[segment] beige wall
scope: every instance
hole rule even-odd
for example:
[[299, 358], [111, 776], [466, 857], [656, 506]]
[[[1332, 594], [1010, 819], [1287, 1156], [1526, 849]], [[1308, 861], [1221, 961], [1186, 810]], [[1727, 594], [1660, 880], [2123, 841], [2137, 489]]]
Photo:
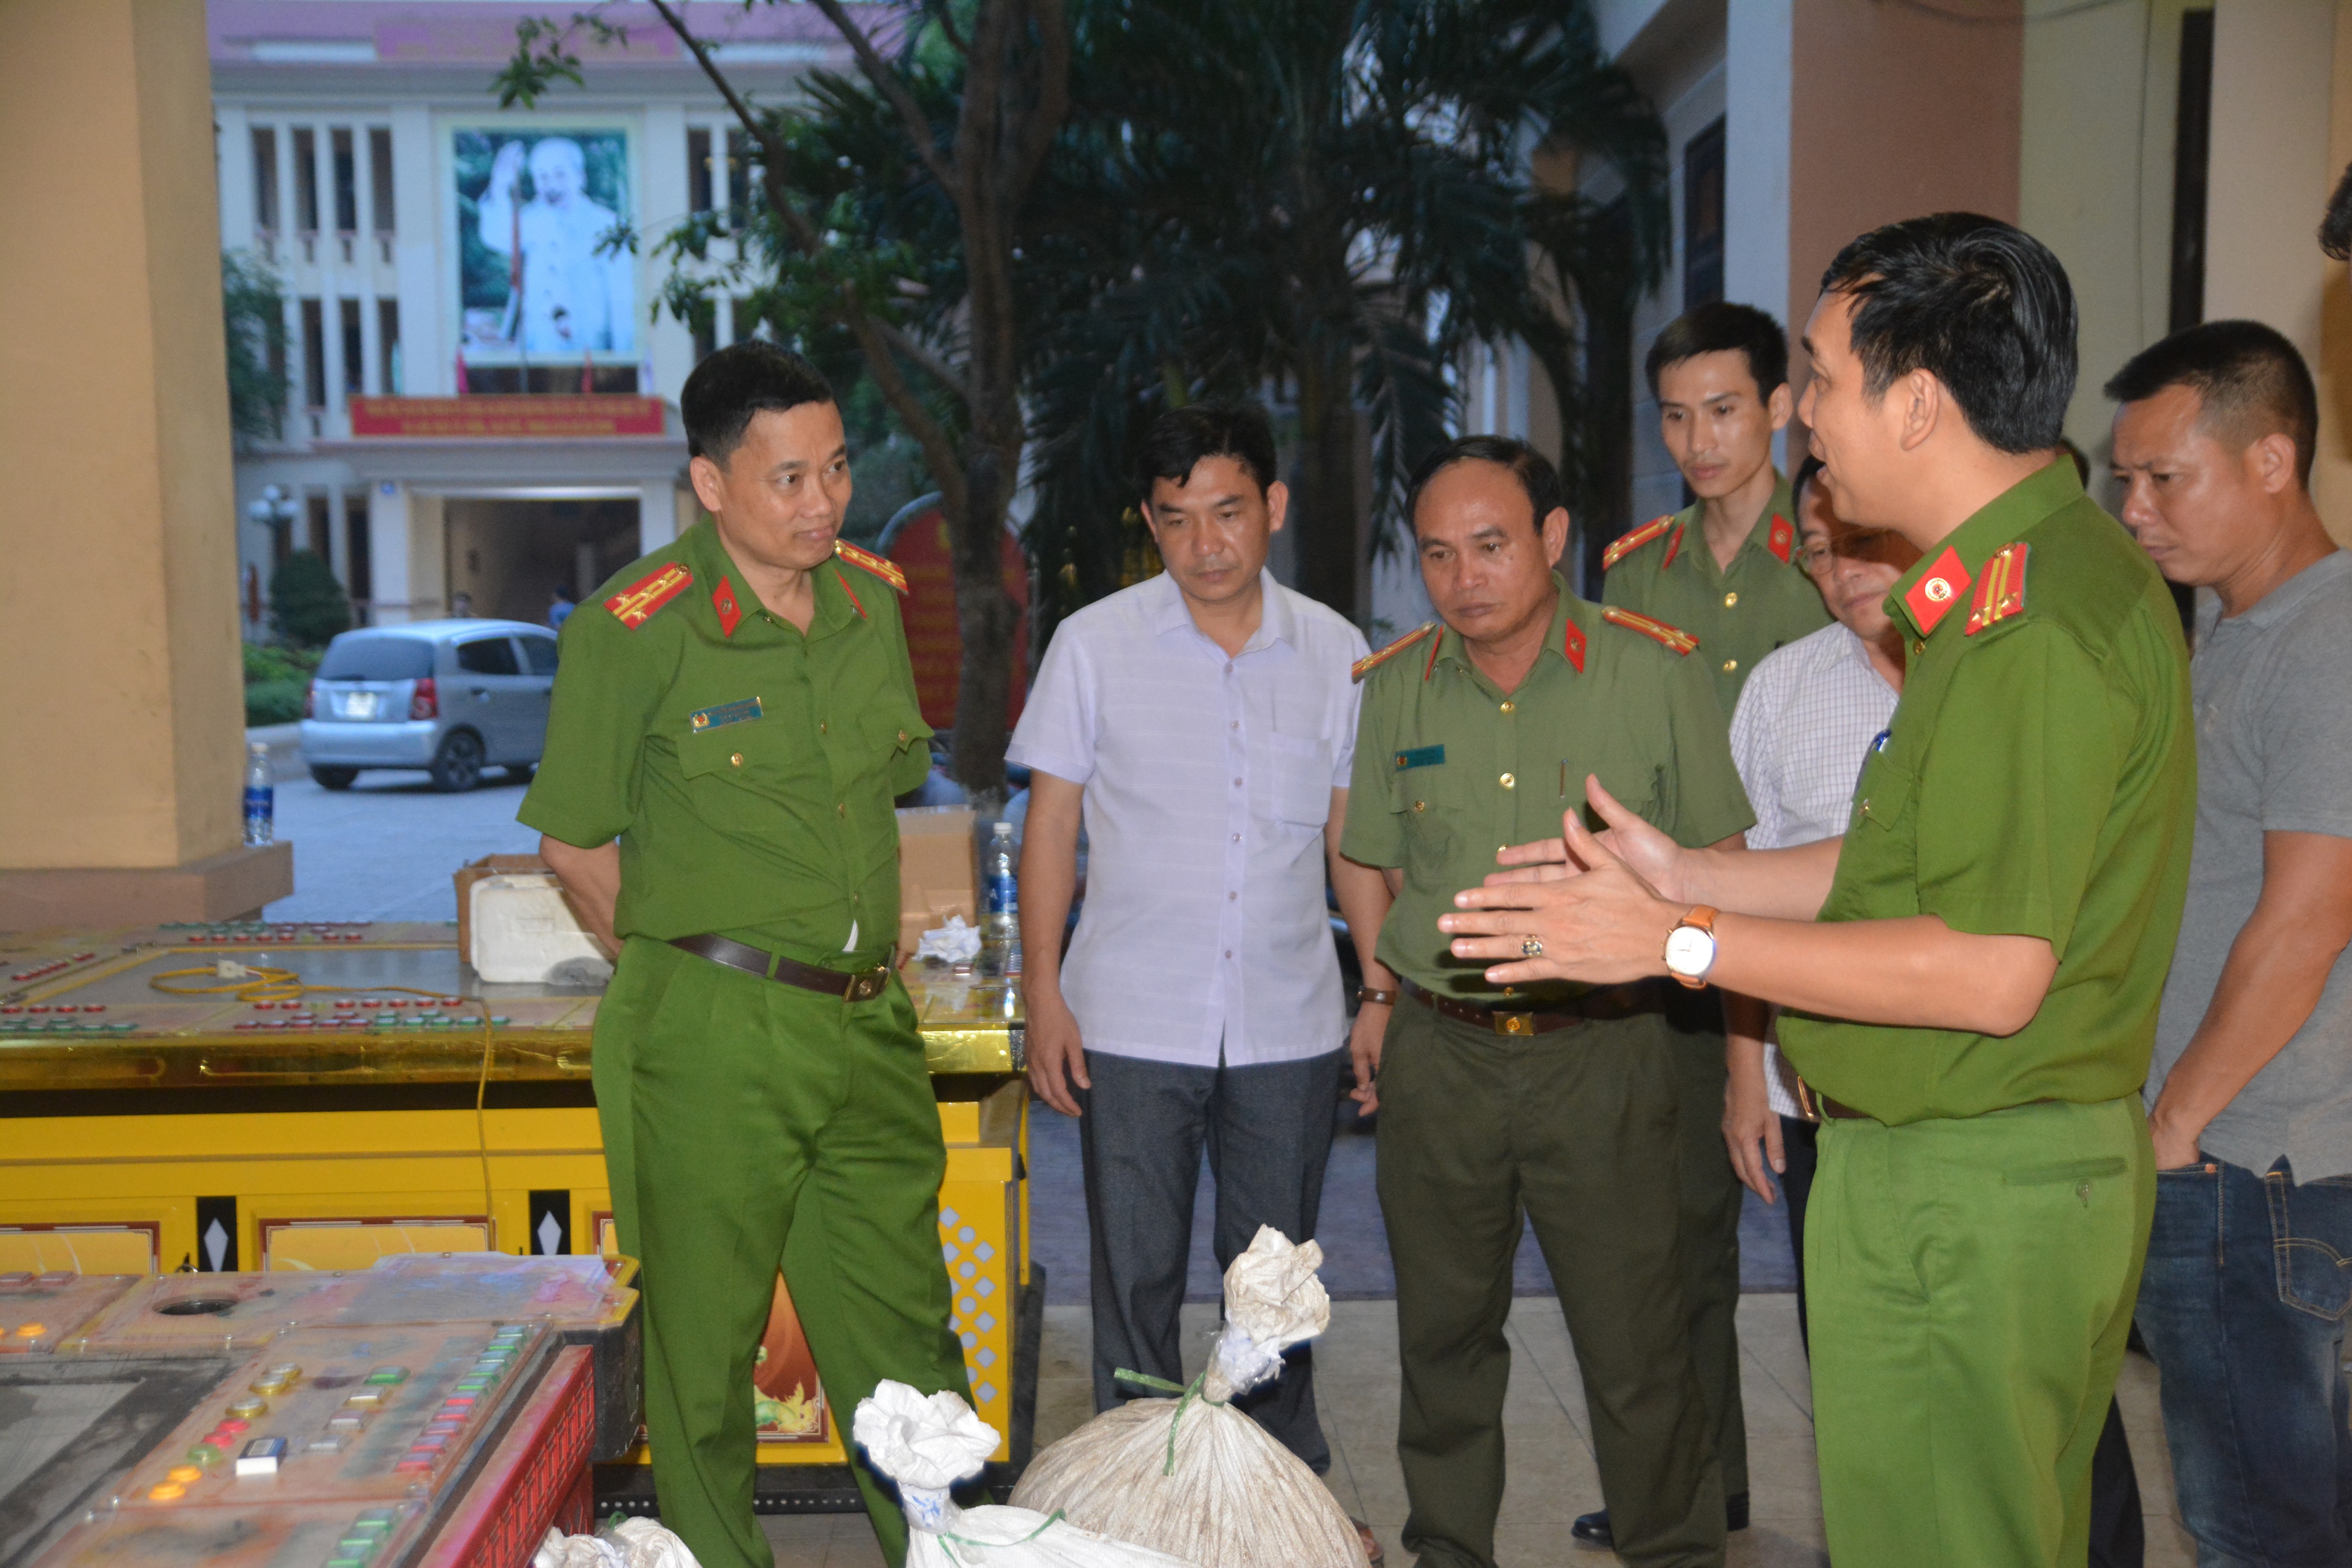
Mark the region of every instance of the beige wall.
[[0, 279], [12, 307], [0, 343], [0, 548], [9, 678], [1, 681], [0, 868], [172, 867], [229, 850], [238, 843], [242, 726], [230, 449], [223, 349], [209, 74], [202, 0], [0, 0]]
[[1844, 244], [1864, 231], [1888, 222], [1943, 210], [1971, 210], [2015, 222], [2019, 215], [2019, 132], [2023, 50], [2021, 27], [1965, 24], [1917, 8], [1865, 0], [1793, 0], [1791, 49], [1788, 318], [1792, 342], [1792, 378], [1802, 383], [1801, 334], [1817, 297], [1820, 276]]

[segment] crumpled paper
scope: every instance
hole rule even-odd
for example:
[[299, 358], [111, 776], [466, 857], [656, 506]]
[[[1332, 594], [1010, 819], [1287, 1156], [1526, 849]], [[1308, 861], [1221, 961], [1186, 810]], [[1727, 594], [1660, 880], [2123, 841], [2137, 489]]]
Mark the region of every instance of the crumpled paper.
[[1317, 1274], [1324, 1255], [1313, 1240], [1296, 1246], [1276, 1228], [1262, 1226], [1248, 1249], [1236, 1258], [1224, 1275], [1225, 1323], [1211, 1358], [1212, 1384], [1222, 1382], [1226, 1389], [1207, 1388], [1211, 1397], [1223, 1399], [1265, 1381], [1279, 1373], [1283, 1350], [1319, 1335], [1328, 1328], [1330, 1313], [1328, 1294]]
[[935, 958], [949, 963], [969, 962], [979, 952], [982, 940], [978, 928], [968, 923], [959, 915], [950, 914], [946, 927], [923, 931], [916, 956], [924, 959]]
[[905, 1384], [885, 1380], [857, 1406], [853, 1422], [853, 1438], [865, 1448], [873, 1466], [905, 1487], [940, 1492], [965, 1477], [978, 1473], [999, 1445], [998, 1436], [959, 1394], [945, 1390], [925, 1397]]
[[698, 1568], [698, 1561], [677, 1535], [651, 1519], [633, 1518], [623, 1521], [602, 1535], [569, 1535], [552, 1529], [531, 1560], [531, 1568]]

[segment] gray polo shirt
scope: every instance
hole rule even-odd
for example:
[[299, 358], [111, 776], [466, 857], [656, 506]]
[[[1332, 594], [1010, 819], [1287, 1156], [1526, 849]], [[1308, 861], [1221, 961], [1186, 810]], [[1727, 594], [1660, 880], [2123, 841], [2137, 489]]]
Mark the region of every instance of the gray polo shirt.
[[[2213, 603], [2200, 614], [2191, 673], [2198, 736], [2199, 802], [2187, 905], [2163, 999], [2147, 1097], [2152, 1107], [2167, 1074], [2193, 1037], [2210, 1003], [2232, 943], [2254, 910], [2262, 887], [2265, 832], [2316, 833], [2352, 837], [2352, 553], [2338, 552], [2313, 563], [2237, 617], [2223, 619]], [[2314, 1013], [2285, 1047], [2210, 1124], [2201, 1142], [2208, 1154], [2260, 1173], [2285, 1154], [2299, 1183], [2352, 1172], [2352, 949], [2337, 960]]]

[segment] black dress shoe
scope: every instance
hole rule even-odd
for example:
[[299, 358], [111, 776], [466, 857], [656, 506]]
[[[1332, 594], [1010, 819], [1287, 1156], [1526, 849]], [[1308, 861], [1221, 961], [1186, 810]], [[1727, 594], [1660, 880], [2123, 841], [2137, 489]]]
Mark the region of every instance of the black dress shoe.
[[[1606, 1508], [1576, 1517], [1571, 1524], [1571, 1535], [1574, 1540], [1601, 1547], [1614, 1547], [1608, 1512]], [[1726, 1506], [1727, 1532], [1748, 1529], [1750, 1521], [1749, 1494], [1742, 1492], [1727, 1497]]]

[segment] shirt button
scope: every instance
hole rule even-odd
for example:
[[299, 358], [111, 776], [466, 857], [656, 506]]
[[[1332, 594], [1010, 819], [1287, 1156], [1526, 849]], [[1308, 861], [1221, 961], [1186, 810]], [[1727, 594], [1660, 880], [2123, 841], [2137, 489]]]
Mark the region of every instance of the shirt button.
[[1229, 721], [1229, 730], [1237, 731], [1239, 727], [1238, 721]]
[[732, 753], [730, 758], [730, 765], [739, 768], [743, 764], [743, 758], [741, 753]]
[[820, 721], [819, 729], [821, 734], [828, 733], [828, 725], [826, 721]]
[[1738, 594], [1735, 591], [1726, 593], [1723, 603], [1726, 608], [1736, 606], [1738, 599]]
[[1515, 702], [1507, 700], [1500, 704], [1500, 710], [1503, 714], [1509, 715], [1516, 711]]
[[1233, 782], [1234, 787], [1243, 787], [1244, 784], [1244, 780], [1237, 777]]
[[1231, 837], [1231, 841], [1237, 844], [1243, 841], [1241, 834], [1234, 834]]
[[1223, 953], [1223, 957], [1228, 960], [1232, 959], [1234, 955], [1233, 950], [1224, 950]]
[[1924, 655], [1926, 651], [1926, 644], [1923, 638], [1913, 642], [1911, 648], [1911, 652], [1914, 657]]
[[1234, 901], [1237, 900], [1237, 892], [1229, 890], [1228, 897], [1228, 901]]
[[845, 818], [845, 803], [837, 803], [836, 809], [837, 816]]
[[1508, 789], [1515, 788], [1515, 777], [1513, 773], [1507, 772], [1500, 775], [1499, 782], [1502, 787]]
[[1412, 810], [1417, 813], [1424, 812], [1426, 808], [1426, 801], [1416, 801], [1412, 805]]
[[906, 743], [908, 739], [908, 733], [902, 730], [898, 732], [898, 740], [900, 744]]
[[1728, 673], [1735, 672], [1738, 668], [1738, 661], [1735, 658], [1724, 661], [1721, 668], [1724, 672]]

